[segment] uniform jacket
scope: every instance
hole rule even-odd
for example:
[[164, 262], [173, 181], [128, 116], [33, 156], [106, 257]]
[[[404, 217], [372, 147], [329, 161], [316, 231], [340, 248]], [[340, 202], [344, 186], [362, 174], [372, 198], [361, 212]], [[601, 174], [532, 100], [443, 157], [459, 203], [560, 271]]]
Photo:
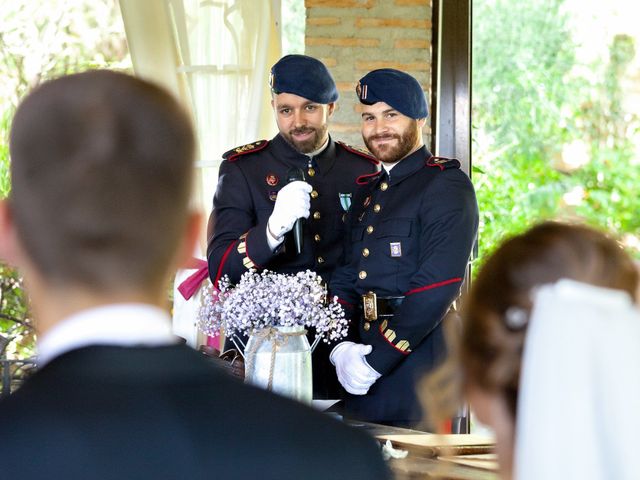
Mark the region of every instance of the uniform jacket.
[[[370, 156], [331, 139], [326, 149], [311, 160], [291, 147], [280, 134], [270, 141], [262, 141], [227, 152], [220, 167], [218, 185], [213, 201], [213, 209], [210, 217], [207, 255], [211, 280], [215, 286], [222, 275], [228, 275], [232, 283], [237, 281], [249, 268], [264, 269], [285, 273], [294, 273], [308, 269], [316, 272], [328, 281], [343, 252], [344, 216], [352, 194], [357, 187], [356, 180], [360, 175], [377, 171], [377, 162]], [[310, 218], [305, 221], [303, 253], [298, 256], [289, 240], [274, 252], [268, 247], [266, 235], [267, 221], [273, 210], [278, 191], [287, 184], [287, 173], [292, 166], [304, 169], [306, 180], [313, 187]]]
[[74, 350], [55, 358], [32, 376], [18, 391], [0, 402], [0, 437], [3, 443], [0, 453], [1, 478], [82, 480], [201, 479], [221, 478], [258, 479], [380, 479], [388, 476], [377, 445], [371, 438], [301, 404], [240, 383], [189, 347], [175, 346], [144, 348], [92, 346]]
[[[207, 253], [210, 277], [215, 286], [224, 274], [234, 283], [250, 268], [271, 270], [282, 273], [294, 273], [308, 269], [316, 272], [327, 282], [341, 259], [344, 245], [345, 217], [353, 193], [358, 187], [356, 180], [360, 175], [378, 171], [378, 162], [368, 155], [330, 138], [328, 145], [318, 156], [312, 159], [291, 147], [280, 134], [273, 139], [237, 148], [226, 153], [220, 167], [218, 185], [213, 201], [213, 208], [209, 222], [208, 247]], [[266, 228], [279, 191], [287, 182], [288, 171], [293, 167], [303, 168], [307, 182], [312, 185], [310, 218], [305, 220], [303, 250], [300, 256], [296, 255], [291, 234], [287, 234], [284, 243], [273, 252], [268, 246]], [[322, 341], [313, 354], [314, 398], [339, 398], [339, 386], [334, 370], [328, 359], [330, 348]]]
[[331, 293], [338, 296], [347, 305], [357, 305], [362, 294], [371, 291], [380, 296], [406, 296], [393, 318], [385, 321], [366, 322], [356, 314], [352, 337], [355, 342], [373, 345], [373, 352], [366, 357], [370, 365], [382, 375], [365, 396], [347, 396], [346, 405], [351, 414], [366, 420], [414, 424], [422, 417], [414, 391], [415, 376], [430, 370], [443, 356], [446, 351], [440, 322], [459, 292], [476, 235], [478, 224], [478, 210], [474, 190], [469, 177], [460, 170], [458, 161], [435, 158], [423, 147], [395, 165], [389, 176], [385, 171], [359, 179], [363, 187], [354, 198], [349, 212], [347, 237], [352, 245], [342, 266], [336, 271], [331, 282]]

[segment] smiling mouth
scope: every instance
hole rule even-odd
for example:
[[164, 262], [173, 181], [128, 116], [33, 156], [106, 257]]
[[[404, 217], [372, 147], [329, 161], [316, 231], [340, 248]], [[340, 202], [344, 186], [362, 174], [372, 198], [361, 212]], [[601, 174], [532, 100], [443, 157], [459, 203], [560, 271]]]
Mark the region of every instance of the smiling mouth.
[[291, 135], [296, 138], [306, 138], [312, 135], [315, 132], [312, 130], [302, 130], [300, 131], [295, 131], [291, 132]]
[[398, 140], [395, 136], [387, 136], [383, 137], [376, 137], [372, 138], [372, 141], [376, 144], [384, 144], [389, 143], [393, 141]]

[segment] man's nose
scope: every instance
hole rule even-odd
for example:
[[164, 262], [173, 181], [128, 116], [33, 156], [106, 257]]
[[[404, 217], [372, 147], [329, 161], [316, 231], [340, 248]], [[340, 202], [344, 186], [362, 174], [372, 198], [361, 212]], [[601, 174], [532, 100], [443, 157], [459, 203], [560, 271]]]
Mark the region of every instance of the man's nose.
[[374, 120], [374, 133], [377, 134], [383, 134], [387, 132], [388, 131], [388, 127], [387, 122], [383, 119], [378, 119]]
[[306, 125], [306, 119], [302, 111], [298, 110], [297, 110], [295, 111], [294, 112], [294, 126], [297, 127], [301, 127]]

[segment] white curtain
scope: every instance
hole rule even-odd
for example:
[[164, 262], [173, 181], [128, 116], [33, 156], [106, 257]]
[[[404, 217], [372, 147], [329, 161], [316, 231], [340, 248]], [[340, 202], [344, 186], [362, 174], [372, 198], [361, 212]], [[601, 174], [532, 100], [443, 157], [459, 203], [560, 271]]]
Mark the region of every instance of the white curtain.
[[184, 22], [176, 25], [181, 61], [178, 72], [186, 74], [189, 84], [200, 144], [201, 194], [201, 203], [208, 212], [217, 181], [217, 171], [222, 153], [231, 148], [273, 135], [275, 126], [269, 105], [268, 75], [270, 66], [280, 57], [279, 3], [266, 0], [225, 0], [221, 1], [179, 0], [184, 9]]
[[[270, 66], [281, 56], [280, 23], [280, 0], [119, 0], [134, 68], [137, 75], [155, 80], [171, 89], [192, 111], [197, 132], [199, 149], [193, 202], [208, 215], [217, 180], [217, 172], [222, 153], [236, 146], [273, 136], [276, 126], [270, 109], [268, 79]], [[194, 302], [199, 302], [198, 295], [184, 305], [179, 295], [174, 300], [174, 322], [182, 333], [193, 327]], [[194, 256], [204, 257], [205, 235], [203, 231], [201, 249]]]

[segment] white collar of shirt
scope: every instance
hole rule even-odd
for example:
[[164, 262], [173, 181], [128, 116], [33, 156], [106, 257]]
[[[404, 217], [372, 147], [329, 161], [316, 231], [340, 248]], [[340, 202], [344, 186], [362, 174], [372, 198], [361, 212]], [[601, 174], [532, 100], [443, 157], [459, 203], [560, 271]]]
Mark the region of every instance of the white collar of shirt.
[[415, 149], [404, 157], [398, 161], [393, 163], [389, 163], [381, 162], [382, 166], [388, 175], [389, 173], [390, 175], [390, 171], [403, 160], [414, 153], [418, 150], [424, 146], [420, 145], [419, 147]]
[[173, 344], [177, 342], [177, 338], [172, 334], [171, 325], [171, 319], [167, 312], [153, 305], [133, 303], [129, 304], [114, 304], [81, 311], [65, 319], [51, 329], [38, 340], [38, 365], [41, 366], [63, 353], [90, 345], [105, 345], [128, 346], [140, 345], [149, 346], [157, 346]]
[[381, 162], [383, 167], [387, 174], [389, 174], [393, 167], [399, 163], [399, 160], [398, 162], [392, 163], [387, 163]]
[[327, 148], [329, 141], [328, 137], [327, 139], [321, 147], [313, 152], [308, 153], [304, 154], [310, 158], [310, 159], [318, 155]]

